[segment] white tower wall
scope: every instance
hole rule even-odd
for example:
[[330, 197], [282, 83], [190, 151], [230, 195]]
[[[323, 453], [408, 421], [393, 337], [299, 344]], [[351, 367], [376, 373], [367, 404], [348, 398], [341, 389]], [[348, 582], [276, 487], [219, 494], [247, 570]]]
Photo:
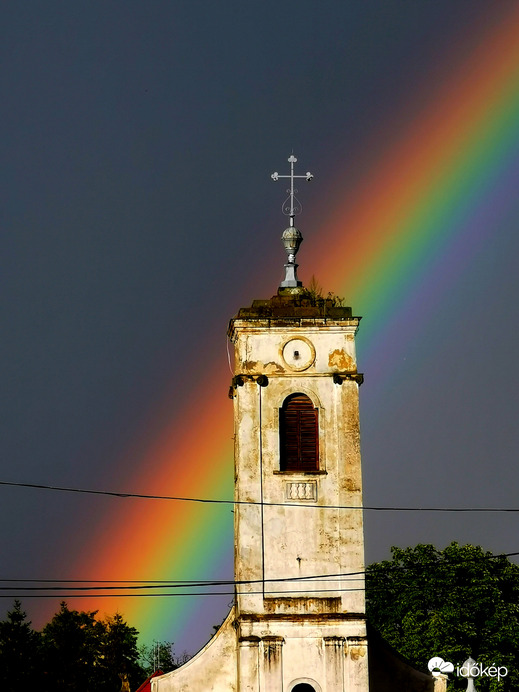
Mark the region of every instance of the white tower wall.
[[[354, 338], [359, 322], [348, 308], [336, 307], [330, 302], [313, 302], [303, 289], [281, 289], [271, 301], [255, 301], [251, 308], [242, 309], [230, 323], [229, 336], [235, 347], [235, 369], [231, 390], [234, 406], [235, 432], [235, 606], [216, 636], [195, 658], [179, 669], [152, 681], [153, 692], [309, 692], [368, 692], [367, 648], [365, 622], [361, 467], [359, 437], [358, 390], [363, 377], [357, 373]], [[314, 470], [282, 470], [280, 440], [280, 411], [287, 396], [301, 392], [310, 399], [318, 417], [318, 462]]]

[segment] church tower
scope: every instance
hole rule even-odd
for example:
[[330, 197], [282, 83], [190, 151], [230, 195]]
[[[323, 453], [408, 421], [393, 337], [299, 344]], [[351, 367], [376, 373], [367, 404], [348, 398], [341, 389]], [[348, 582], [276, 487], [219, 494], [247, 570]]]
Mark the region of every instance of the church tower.
[[291, 156], [290, 225], [282, 235], [288, 255], [284, 278], [276, 295], [269, 300], [255, 300], [250, 308], [242, 308], [230, 323], [228, 335], [235, 347], [235, 368], [231, 392], [234, 403], [235, 441], [235, 564], [239, 691], [248, 692], [368, 692], [364, 594], [364, 563], [358, 397], [362, 376], [357, 372], [355, 338], [360, 318], [352, 316], [351, 309], [304, 289], [297, 278], [295, 258], [302, 236], [292, 223], [297, 209], [293, 186], [295, 157]]
[[235, 604], [224, 624], [205, 648], [181, 668], [152, 681], [153, 692], [330, 692], [369, 692], [364, 595], [364, 559], [358, 398], [362, 375], [357, 372], [355, 337], [360, 319], [333, 297], [322, 298], [317, 291], [305, 289], [297, 277], [296, 256], [302, 237], [293, 220], [301, 208], [295, 196], [295, 178], [312, 179], [312, 174], [294, 175], [295, 156], [290, 156], [290, 175], [273, 174], [272, 179], [290, 178], [290, 190], [283, 209], [291, 221], [281, 237], [287, 254], [284, 277], [274, 298], [255, 301], [230, 321], [228, 335], [235, 349], [235, 368], [229, 393], [234, 405], [235, 451]]

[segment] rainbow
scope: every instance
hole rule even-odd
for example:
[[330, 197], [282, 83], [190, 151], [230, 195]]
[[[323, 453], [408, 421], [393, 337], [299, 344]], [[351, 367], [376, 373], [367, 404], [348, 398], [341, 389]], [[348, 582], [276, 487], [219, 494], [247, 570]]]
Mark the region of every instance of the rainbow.
[[[318, 233], [308, 233], [302, 257], [312, 257], [312, 271], [328, 288], [345, 297], [356, 313], [368, 316], [359, 333], [360, 362], [372, 380], [391, 377], [377, 366], [377, 344], [401, 326], [402, 316], [417, 313], [450, 288], [491, 239], [492, 229], [510, 214], [518, 194], [510, 183], [519, 171], [519, 6], [514, 5], [499, 24], [494, 24], [474, 41], [469, 35], [447, 68], [428, 82], [426, 92], [416, 95], [416, 104], [403, 104], [406, 113], [414, 113], [401, 130], [382, 133], [377, 140], [390, 143], [378, 153], [368, 152], [371, 168], [344, 196], [340, 185], [346, 174], [336, 176], [339, 182], [332, 213], [321, 212], [322, 223]], [[229, 505], [202, 505], [191, 503], [124, 499], [92, 527], [89, 542], [74, 570], [97, 579], [208, 579], [232, 571], [232, 514]], [[124, 483], [126, 488], [191, 497], [232, 498], [232, 407], [224, 402], [230, 373], [223, 372], [204, 378], [185, 407], [143, 456], [138, 474]], [[115, 598], [70, 602], [79, 608], [98, 608], [105, 613], [118, 610], [139, 629], [144, 640], [171, 639], [179, 643], [200, 608], [206, 607], [203, 598]], [[196, 403], [204, 391], [203, 406]]]

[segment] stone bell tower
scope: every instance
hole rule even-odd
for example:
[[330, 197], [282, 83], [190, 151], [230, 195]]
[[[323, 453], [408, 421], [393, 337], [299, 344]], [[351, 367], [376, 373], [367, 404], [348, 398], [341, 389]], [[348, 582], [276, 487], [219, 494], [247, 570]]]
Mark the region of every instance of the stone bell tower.
[[181, 668], [152, 681], [153, 692], [201, 692], [368, 692], [367, 648], [364, 597], [364, 562], [358, 392], [363, 377], [356, 371], [355, 336], [360, 320], [333, 298], [324, 299], [303, 287], [297, 276], [296, 256], [302, 237], [293, 220], [300, 209], [294, 190], [294, 178], [312, 179], [312, 175], [296, 176], [292, 154], [290, 176], [271, 175], [273, 179], [290, 178], [289, 196], [283, 207], [291, 222], [282, 237], [287, 254], [284, 278], [274, 298], [255, 301], [230, 321], [228, 335], [235, 348], [235, 366], [230, 393], [234, 405], [235, 453], [235, 603], [225, 623], [203, 650]]
[[235, 625], [238, 632], [238, 690], [274, 692], [368, 692], [364, 596], [364, 564], [358, 398], [362, 376], [356, 371], [355, 336], [360, 320], [333, 298], [323, 299], [302, 287], [296, 276], [295, 256], [302, 238], [294, 223], [293, 156], [291, 157], [291, 223], [283, 235], [288, 257], [284, 278], [276, 295], [269, 300], [256, 300], [231, 320], [228, 334], [235, 347], [235, 370], [232, 386], [235, 426], [235, 552], [236, 607]]

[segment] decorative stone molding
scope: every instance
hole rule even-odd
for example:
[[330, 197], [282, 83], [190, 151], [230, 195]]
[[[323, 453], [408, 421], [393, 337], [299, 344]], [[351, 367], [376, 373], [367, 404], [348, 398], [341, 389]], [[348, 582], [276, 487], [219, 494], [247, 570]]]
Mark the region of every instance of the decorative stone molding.
[[360, 373], [341, 373], [335, 372], [337, 373], [333, 373], [333, 381], [335, 384], [342, 385], [343, 381], [347, 380], [351, 381], [355, 381], [359, 386], [364, 382], [364, 374]]
[[317, 502], [317, 485], [316, 481], [308, 481], [304, 482], [298, 481], [286, 481], [286, 500], [292, 500], [312, 502]]
[[323, 637], [323, 639], [325, 646], [331, 646], [339, 648], [343, 648], [346, 638], [338, 636], [326, 636], [328, 637]]

